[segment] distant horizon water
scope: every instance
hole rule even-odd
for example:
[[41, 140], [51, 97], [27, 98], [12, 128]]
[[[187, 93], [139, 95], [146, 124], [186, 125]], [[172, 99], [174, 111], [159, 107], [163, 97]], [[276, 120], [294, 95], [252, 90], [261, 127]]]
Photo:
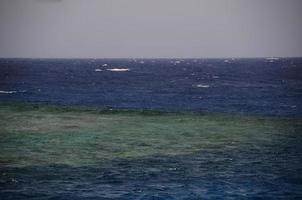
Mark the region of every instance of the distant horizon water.
[[260, 114], [267, 115], [302, 116], [302, 58], [284, 58], [268, 57], [266, 58], [219, 58], [203, 59], [193, 58], [189, 59], [181, 58], [144, 59], [136, 58], [104, 59], [62, 59], [58, 58], [40, 59], [0, 59], [0, 102], [18, 101], [23, 102], [42, 102], [57, 105], [82, 106], [121, 109], [145, 109], [169, 111], [224, 112], [236, 112]]
[[0, 59], [233, 59], [256, 59], [275, 58], [282, 58], [286, 59], [295, 58], [302, 58], [302, 54], [301, 56], [255, 56], [257, 57], [250, 56], [252, 57], [247, 56], [239, 57], [241, 56], [235, 57], [237, 56], [229, 57], [1, 57], [0, 55]]

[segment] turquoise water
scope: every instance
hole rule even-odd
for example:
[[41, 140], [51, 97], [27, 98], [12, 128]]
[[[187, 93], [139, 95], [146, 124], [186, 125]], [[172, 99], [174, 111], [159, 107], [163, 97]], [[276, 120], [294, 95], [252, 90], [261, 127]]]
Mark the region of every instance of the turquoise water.
[[302, 139], [301, 134], [302, 124], [300, 119], [209, 113], [167, 113], [147, 111], [116, 111], [79, 108], [68, 108], [38, 105], [12, 104], [2, 104], [0, 108], [1, 139], [0, 144], [1, 199], [29, 199], [33, 198], [44, 199], [195, 199], [221, 199], [256, 198], [290, 199], [302, 197], [301, 188], [302, 153], [301, 149]]

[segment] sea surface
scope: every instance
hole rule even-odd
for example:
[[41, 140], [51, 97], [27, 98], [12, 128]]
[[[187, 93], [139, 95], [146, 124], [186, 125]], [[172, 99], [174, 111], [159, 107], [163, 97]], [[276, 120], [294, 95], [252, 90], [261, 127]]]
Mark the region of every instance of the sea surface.
[[[89, 106], [103, 108], [126, 109], [148, 109], [166, 111], [223, 112], [238, 112], [259, 114], [263, 115], [302, 116], [302, 58], [265, 59], [260, 59], [136, 59], [84, 59], [80, 60], [62, 59], [0, 59], [0, 102], [9, 101], [33, 102], [48, 103], [57, 105], [78, 106]], [[118, 71], [118, 69], [127, 69], [130, 71]]]
[[302, 199], [302, 58], [263, 58], [247, 59], [230, 58], [226, 59], [0, 59], [0, 199], [177, 199]]

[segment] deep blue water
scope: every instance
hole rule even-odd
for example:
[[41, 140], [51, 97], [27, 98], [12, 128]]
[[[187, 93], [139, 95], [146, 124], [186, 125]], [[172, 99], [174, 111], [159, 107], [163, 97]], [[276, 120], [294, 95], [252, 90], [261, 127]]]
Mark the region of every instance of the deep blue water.
[[[127, 160], [115, 160], [99, 167], [93, 166], [75, 167], [55, 165], [41, 167], [5, 168], [0, 168], [0, 173], [5, 173], [0, 183], [0, 187], [4, 188], [0, 193], [1, 199], [41, 199], [74, 200], [87, 199], [91, 200], [102, 199], [117, 199], [121, 200], [132, 199], [151, 200], [192, 199], [196, 200], [203, 199], [279, 199], [302, 199], [301, 191], [302, 185], [300, 172], [302, 167], [296, 163], [284, 152], [280, 152], [278, 160], [268, 155], [267, 159], [257, 151], [252, 152], [248, 150], [238, 152], [237, 150], [225, 152], [218, 149], [214, 152], [206, 152], [168, 157], [164, 156]], [[17, 177], [18, 183], [11, 181], [9, 177]], [[275, 154], [274, 150], [266, 153]]]
[[[0, 59], [0, 91], [5, 91], [0, 94], [0, 102], [9, 101], [36, 102], [73, 106], [78, 105], [104, 108], [151, 109], [169, 111], [184, 111], [239, 112], [265, 115], [302, 116], [302, 58], [293, 58], [273, 60], [261, 58], [263, 59], [187, 59], [183, 60], [179, 59], [86, 59], [79, 60], [71, 59]], [[128, 72], [114, 72], [105, 70], [113, 68], [130, 68]], [[98, 69], [103, 71], [94, 71]]]

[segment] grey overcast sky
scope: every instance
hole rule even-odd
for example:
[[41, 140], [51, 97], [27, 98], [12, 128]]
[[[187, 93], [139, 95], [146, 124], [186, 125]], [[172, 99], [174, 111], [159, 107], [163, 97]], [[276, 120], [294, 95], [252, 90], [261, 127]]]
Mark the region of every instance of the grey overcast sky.
[[302, 57], [302, 0], [0, 0], [0, 57], [29, 57], [33, 58], [42, 57], [96, 58], [157, 57], [251, 57], [284, 56]]

